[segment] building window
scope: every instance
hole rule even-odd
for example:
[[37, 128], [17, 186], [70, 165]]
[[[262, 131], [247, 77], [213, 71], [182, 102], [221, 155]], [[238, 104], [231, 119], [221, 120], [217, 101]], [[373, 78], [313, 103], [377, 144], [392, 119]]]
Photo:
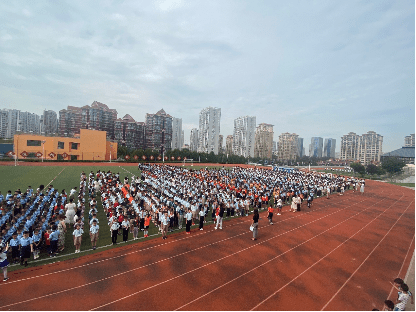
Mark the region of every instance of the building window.
[[73, 161], [79, 160], [78, 159], [78, 155], [71, 155], [71, 158], [69, 158]]
[[64, 149], [64, 142], [59, 142], [58, 140], [58, 147], [56, 148], [60, 149]]
[[41, 146], [41, 141], [39, 140], [27, 140], [27, 146]]
[[36, 157], [36, 153], [28, 153], [28, 158], [35, 158]]
[[71, 143], [71, 149], [77, 150], [78, 148], [78, 144], [80, 143]]

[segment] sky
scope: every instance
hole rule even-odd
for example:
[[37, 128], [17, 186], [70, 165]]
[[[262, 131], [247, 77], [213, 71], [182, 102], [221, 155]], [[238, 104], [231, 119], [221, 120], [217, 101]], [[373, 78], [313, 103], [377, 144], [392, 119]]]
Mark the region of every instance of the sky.
[[198, 128], [200, 111], [209, 106], [221, 108], [221, 135], [232, 135], [234, 119], [243, 116], [256, 116], [256, 122], [273, 124], [275, 142], [281, 133], [295, 133], [304, 139], [304, 146], [307, 155], [311, 137], [334, 138], [339, 152], [341, 137], [351, 131], [361, 135], [371, 130], [383, 136], [383, 154], [404, 146], [404, 137], [415, 132], [415, 2], [408, 0], [394, 1], [372, 0], [306, 1], [182, 0], [150, 1], [39, 1], [0, 1], [0, 108], [12, 108], [39, 114], [46, 110], [58, 111], [68, 107], [90, 105], [96, 100], [116, 109], [120, 118], [129, 113], [136, 121], [145, 121], [145, 113], [155, 113], [162, 108], [173, 117], [182, 118], [185, 143], [189, 143], [190, 129]]

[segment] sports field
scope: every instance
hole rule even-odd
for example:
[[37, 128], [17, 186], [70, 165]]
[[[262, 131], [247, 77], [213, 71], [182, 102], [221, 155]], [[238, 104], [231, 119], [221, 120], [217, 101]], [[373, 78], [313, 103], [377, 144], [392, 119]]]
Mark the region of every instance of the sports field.
[[[250, 240], [251, 233], [248, 229], [251, 220], [250, 216], [225, 221], [223, 230], [214, 230], [212, 224], [205, 226], [203, 231], [193, 231], [190, 236], [182, 232], [169, 234], [168, 240], [164, 241], [157, 237], [86, 255], [78, 254], [72, 260], [56, 262], [52, 264], [11, 271], [9, 282], [0, 283], [0, 309], [6, 310], [231, 310], [362, 310], [381, 309], [383, 301], [388, 298], [394, 300], [397, 296], [389, 282], [398, 277], [405, 278], [415, 247], [415, 190], [376, 181], [368, 181], [363, 195], [349, 191], [343, 196], [333, 196], [328, 200], [324, 198], [315, 199], [311, 209], [304, 207], [300, 213], [288, 213], [288, 207], [284, 207], [282, 216], [276, 217], [274, 225], [268, 225], [265, 212], [260, 213], [258, 242]], [[68, 171], [68, 179], [74, 179], [74, 185], [53, 183], [54, 187], [67, 189], [78, 184], [81, 170], [95, 170], [75, 166], [72, 174]], [[55, 181], [70, 167], [60, 167], [50, 171], [41, 183], [46, 185], [59, 173]], [[137, 168], [125, 166], [126, 171], [137, 172]], [[106, 166], [98, 166], [104, 171]]]

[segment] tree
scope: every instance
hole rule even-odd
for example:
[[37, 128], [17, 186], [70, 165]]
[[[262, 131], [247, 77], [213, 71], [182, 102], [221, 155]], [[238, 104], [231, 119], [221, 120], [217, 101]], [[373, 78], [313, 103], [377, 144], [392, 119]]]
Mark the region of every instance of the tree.
[[358, 162], [356, 163], [351, 163], [350, 167], [357, 173], [361, 174], [359, 175], [364, 175], [366, 170], [365, 171], [365, 167], [360, 163]]
[[367, 175], [368, 174], [373, 175], [377, 174], [381, 174], [380, 173], [379, 167], [373, 164], [368, 164], [366, 168]]
[[397, 157], [383, 157], [382, 162], [382, 168], [386, 170], [388, 173], [393, 174], [397, 174], [401, 173], [403, 169], [406, 165], [404, 161]]

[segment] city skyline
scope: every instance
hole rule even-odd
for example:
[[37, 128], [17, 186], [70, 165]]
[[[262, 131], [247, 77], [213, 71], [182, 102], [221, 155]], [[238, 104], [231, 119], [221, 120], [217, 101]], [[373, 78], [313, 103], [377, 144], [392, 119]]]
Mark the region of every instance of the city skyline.
[[273, 123], [276, 142], [280, 133], [296, 133], [307, 142], [313, 137], [338, 139], [350, 132], [361, 134], [373, 131], [383, 136], [383, 153], [402, 147], [404, 137], [415, 132], [414, 105], [414, 1], [380, 1], [376, 2], [344, 1], [340, 2], [276, 1], [252, 2], [248, 1], [208, 2], [167, 1], [113, 4], [98, 7], [84, 2], [54, 3], [40, 1], [31, 3], [0, 3], [0, 13], [4, 26], [0, 34], [0, 61], [4, 70], [0, 73], [0, 102], [3, 108], [12, 108], [42, 115], [44, 109], [58, 111], [69, 106], [83, 107], [96, 100], [117, 109], [120, 118], [129, 113], [136, 121], [144, 121], [146, 114], [162, 108], [171, 115], [182, 119], [185, 141], [189, 144], [190, 130], [198, 127], [198, 113], [208, 106], [221, 108], [221, 133], [225, 138], [233, 133], [233, 121], [240, 116], [256, 116], [257, 123]]

